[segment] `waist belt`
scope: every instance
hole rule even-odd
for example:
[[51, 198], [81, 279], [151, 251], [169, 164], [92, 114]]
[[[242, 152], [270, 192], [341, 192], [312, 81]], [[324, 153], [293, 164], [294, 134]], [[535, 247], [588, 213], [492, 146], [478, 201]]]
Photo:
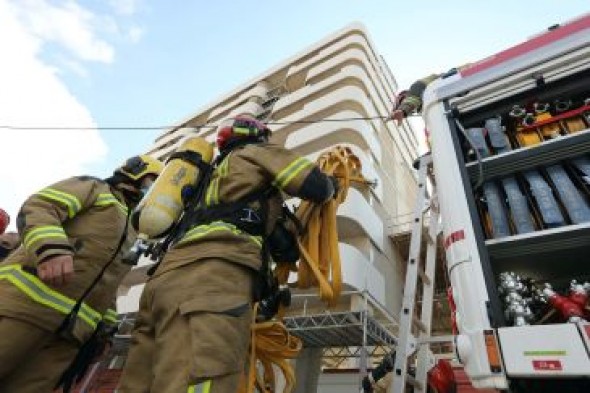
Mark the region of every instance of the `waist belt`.
[[[175, 243], [181, 243], [203, 237], [212, 232], [224, 231], [228, 231], [238, 235], [242, 234], [247, 235], [258, 245], [262, 247], [262, 240], [265, 236], [267, 222], [268, 208], [268, 199], [277, 191], [272, 187], [268, 189], [255, 191], [235, 202], [223, 203], [202, 207], [198, 207], [191, 211], [185, 216], [183, 225], [185, 229], [181, 230], [179, 240]], [[256, 202], [258, 202], [257, 208], [251, 205]]]
[[[52, 289], [45, 284], [37, 277], [23, 270], [21, 265], [15, 264], [0, 267], [0, 280], [7, 280], [34, 301], [45, 306], [55, 310], [62, 314], [67, 315], [70, 313], [76, 304], [76, 300], [68, 297]], [[109, 312], [104, 316], [83, 302], [77, 315], [79, 319], [88, 325], [93, 329], [96, 329], [98, 323], [104, 318], [106, 319], [110, 317]]]
[[219, 222], [227, 223], [242, 231], [254, 236], [261, 236], [265, 233], [266, 213], [262, 207], [258, 208], [254, 208], [250, 206], [250, 201], [246, 200], [230, 203], [224, 203], [197, 209], [193, 213], [191, 219], [191, 226], [195, 226], [208, 225]]

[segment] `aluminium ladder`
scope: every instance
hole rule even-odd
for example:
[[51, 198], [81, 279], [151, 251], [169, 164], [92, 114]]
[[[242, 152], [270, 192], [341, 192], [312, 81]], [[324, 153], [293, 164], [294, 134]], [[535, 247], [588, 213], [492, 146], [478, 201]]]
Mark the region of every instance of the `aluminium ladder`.
[[[399, 333], [393, 372], [394, 377], [388, 393], [406, 393], [406, 383], [410, 383], [414, 388], [413, 393], [426, 393], [427, 387], [427, 372], [432, 366], [430, 350], [428, 344], [431, 331], [432, 309], [434, 297], [434, 290], [437, 247], [437, 237], [440, 231], [438, 203], [435, 190], [431, 197], [428, 197], [427, 182], [432, 165], [432, 155], [428, 154], [421, 157], [416, 161], [418, 172], [418, 193], [413, 218], [412, 229], [402, 305], [399, 321]], [[424, 270], [420, 266], [422, 245], [423, 223], [424, 219], [428, 219], [428, 227], [425, 262]], [[418, 286], [418, 279], [420, 279], [422, 288], [422, 305], [420, 319], [414, 318], [414, 311]], [[408, 367], [409, 359], [413, 357], [417, 350], [417, 366], [415, 379], [408, 375]], [[413, 326], [419, 331], [417, 338], [413, 333]]]

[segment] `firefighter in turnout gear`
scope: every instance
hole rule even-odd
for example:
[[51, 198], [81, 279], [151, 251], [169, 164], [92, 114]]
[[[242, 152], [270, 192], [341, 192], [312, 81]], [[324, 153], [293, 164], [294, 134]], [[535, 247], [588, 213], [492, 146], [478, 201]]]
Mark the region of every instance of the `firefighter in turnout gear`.
[[161, 162], [145, 155], [132, 157], [109, 178], [104, 180], [86, 176], [68, 178], [47, 187], [30, 196], [23, 204], [17, 218], [17, 227], [22, 240], [21, 245], [0, 264], [0, 393], [43, 393], [52, 391], [65, 371], [79, 356], [79, 349], [85, 347], [91, 338], [96, 337], [98, 331], [114, 320], [116, 313], [109, 308], [114, 303], [117, 287], [130, 268], [119, 260], [135, 239], [135, 234], [127, 224], [129, 212], [141, 198], [142, 190], [155, 180], [162, 167]]
[[325, 175], [311, 162], [282, 147], [268, 142], [270, 131], [264, 123], [249, 117], [241, 116], [224, 122], [218, 127], [217, 142], [219, 152], [213, 171], [196, 208], [185, 212], [186, 228], [177, 238], [145, 286], [132, 338], [132, 344], [118, 389], [118, 393], [184, 393], [188, 392], [235, 393], [248, 356], [253, 301], [267, 294], [260, 293], [269, 265], [267, 250], [271, 246], [267, 240], [283, 208], [282, 193], [322, 203], [333, 197], [335, 180]]
[[390, 115], [391, 119], [396, 120], [398, 126], [400, 125], [403, 119], [414, 113], [420, 113], [422, 109], [422, 103], [423, 95], [428, 85], [439, 78], [447, 78], [471, 66], [471, 62], [461, 66], [440, 74], [433, 74], [415, 81], [408, 90], [404, 90], [399, 93], [395, 104]]

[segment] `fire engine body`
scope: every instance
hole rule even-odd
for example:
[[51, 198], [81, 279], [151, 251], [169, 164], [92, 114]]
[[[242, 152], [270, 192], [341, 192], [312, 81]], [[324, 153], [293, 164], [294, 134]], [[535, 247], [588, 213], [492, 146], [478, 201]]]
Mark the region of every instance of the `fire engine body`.
[[[541, 380], [548, 383], [587, 383], [590, 377], [590, 326], [584, 317], [560, 320], [556, 316], [561, 303], [546, 302], [551, 318], [541, 318], [516, 326], [507, 315], [502, 293], [498, 289], [502, 284], [501, 273], [510, 272], [531, 278], [539, 285], [548, 282], [564, 288], [573, 278], [581, 282], [590, 281], [590, 222], [573, 222], [563, 201], [557, 206], [569, 222], [557, 227], [550, 227], [543, 222], [541, 200], [526, 186], [532, 171], [539, 171], [541, 179], [553, 188], [549, 193], [559, 200], [560, 186], [545, 172], [548, 167], [563, 166], [563, 176], [571, 176], [571, 160], [580, 157], [587, 161], [590, 154], [590, 127], [586, 119], [584, 129], [569, 133], [560, 117], [554, 114], [553, 124], [559, 124], [561, 134], [556, 138], [528, 146], [511, 146], [510, 151], [484, 156], [473, 154], [477, 147], [469, 136], [474, 127], [484, 127], [485, 121], [494, 118], [501, 119], [504, 128], [509, 127], [510, 118], [507, 114], [516, 106], [526, 107], [534, 102], [552, 102], [572, 97], [577, 100], [590, 97], [590, 13], [546, 32], [507, 50], [430, 84], [424, 94], [422, 114], [431, 138], [431, 151], [442, 220], [443, 238], [451, 287], [456, 309], [457, 334], [455, 343], [457, 355], [476, 388], [514, 389], [516, 381]], [[536, 226], [533, 232], [517, 233], [514, 224], [516, 211], [509, 214], [510, 235], [496, 237], [487, 233], [486, 215], [494, 215], [489, 197], [483, 214], [481, 205], [486, 203], [486, 195], [481, 192], [482, 184], [492, 184], [502, 190], [502, 180], [515, 175]], [[571, 181], [581, 204], [586, 207], [590, 200], [588, 185]], [[538, 117], [529, 128], [522, 122], [518, 131], [512, 131], [513, 143], [517, 134], [544, 123]], [[572, 119], [590, 109], [582, 101], [577, 110], [565, 111]], [[500, 201], [507, 210], [507, 191], [501, 191]], [[481, 138], [490, 145], [490, 135]], [[555, 311], [550, 312], [550, 304], [557, 304]], [[538, 128], [534, 132], [544, 138]]]

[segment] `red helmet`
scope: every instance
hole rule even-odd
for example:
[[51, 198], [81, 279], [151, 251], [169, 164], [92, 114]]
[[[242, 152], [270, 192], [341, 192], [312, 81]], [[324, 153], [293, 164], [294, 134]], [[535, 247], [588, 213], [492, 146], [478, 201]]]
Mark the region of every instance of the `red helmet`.
[[7, 227], [10, 222], [10, 216], [2, 209], [0, 209], [0, 234], [4, 233]]
[[237, 139], [249, 139], [253, 141], [267, 141], [270, 135], [270, 129], [262, 122], [250, 116], [237, 116], [237, 117], [224, 120], [218, 127], [216, 143], [219, 150], [225, 149], [229, 143]]

